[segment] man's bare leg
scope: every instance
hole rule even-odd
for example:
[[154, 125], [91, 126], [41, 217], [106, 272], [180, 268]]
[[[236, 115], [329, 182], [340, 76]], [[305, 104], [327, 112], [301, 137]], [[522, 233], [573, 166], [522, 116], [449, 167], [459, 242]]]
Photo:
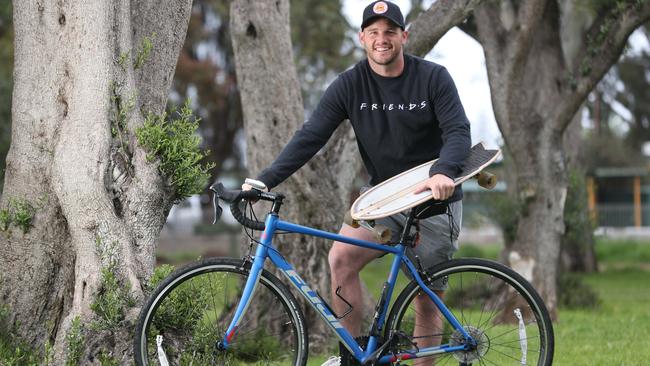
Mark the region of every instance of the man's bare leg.
[[[338, 242], [334, 242], [330, 250], [328, 258], [331, 276], [331, 282], [332, 304], [335, 311], [338, 315], [342, 315], [348, 308], [348, 305], [341, 301], [335, 293], [338, 286], [342, 287], [340, 293], [342, 297], [352, 305], [352, 312], [343, 318], [341, 322], [353, 337], [358, 337], [361, 333], [361, 325], [363, 317], [363, 300], [361, 292], [361, 282], [359, 273], [367, 263], [377, 258], [382, 252]], [[344, 224], [340, 231], [341, 235], [367, 241], [374, 241], [372, 234], [366, 228], [353, 228]]]
[[[437, 345], [441, 342], [443, 330], [443, 324], [442, 315], [434, 303], [430, 300], [426, 294], [420, 292], [413, 301], [415, 313], [414, 341], [420, 349]], [[413, 366], [431, 365], [435, 364], [435, 356], [415, 360]], [[434, 292], [442, 299], [444, 292], [439, 291]]]

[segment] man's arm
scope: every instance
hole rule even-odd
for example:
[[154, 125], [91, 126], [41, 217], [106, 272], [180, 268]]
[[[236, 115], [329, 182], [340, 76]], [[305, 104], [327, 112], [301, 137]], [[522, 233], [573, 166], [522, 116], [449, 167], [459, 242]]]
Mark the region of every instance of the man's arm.
[[441, 130], [443, 143], [437, 163], [433, 165], [429, 173], [431, 178], [425, 182], [416, 192], [417, 193], [430, 189], [435, 200], [445, 200], [453, 194], [455, 187], [453, 180], [461, 170], [463, 162], [469, 154], [471, 146], [470, 126], [453, 80], [446, 69], [442, 68], [438, 73], [437, 79], [433, 84], [432, 94], [434, 111], [439, 122], [439, 126]]
[[343, 100], [344, 89], [342, 80], [340, 76], [328, 87], [314, 112], [311, 116], [295, 134], [272, 164], [261, 172], [257, 179], [261, 181], [270, 189], [281, 183], [311, 159], [327, 142], [340, 123], [348, 117]]

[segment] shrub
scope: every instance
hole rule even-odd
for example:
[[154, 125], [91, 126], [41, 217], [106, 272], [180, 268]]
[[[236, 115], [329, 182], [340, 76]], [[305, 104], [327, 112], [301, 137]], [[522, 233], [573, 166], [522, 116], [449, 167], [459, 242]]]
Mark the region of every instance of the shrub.
[[214, 167], [214, 163], [201, 164], [201, 161], [209, 154], [200, 150], [201, 138], [196, 134], [199, 119], [194, 116], [188, 100], [179, 111], [172, 111], [171, 115], [176, 115], [177, 119], [173, 119], [165, 112], [160, 115], [149, 113], [146, 118], [144, 125], [136, 130], [136, 136], [139, 142], [148, 152], [147, 158], [150, 162], [159, 159], [159, 168], [161, 172], [168, 180], [168, 184], [175, 189], [174, 201], [179, 202], [193, 194], [201, 192], [206, 186], [210, 176], [208, 171]]

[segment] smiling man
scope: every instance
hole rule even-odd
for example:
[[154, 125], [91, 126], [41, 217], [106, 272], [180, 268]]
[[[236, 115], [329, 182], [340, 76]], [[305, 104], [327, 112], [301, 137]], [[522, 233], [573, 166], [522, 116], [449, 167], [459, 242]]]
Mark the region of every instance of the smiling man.
[[[370, 178], [369, 185], [375, 185], [397, 174], [438, 157], [439, 161], [430, 171], [430, 178], [418, 191], [430, 190], [434, 199], [443, 202], [444, 213], [419, 220], [420, 244], [406, 251], [410, 258], [425, 268], [450, 259], [456, 248], [462, 212], [461, 202], [462, 190], [454, 187], [453, 180], [460, 171], [462, 163], [469, 153], [471, 142], [469, 124], [452, 79], [444, 67], [417, 57], [404, 54], [403, 48], [408, 39], [403, 16], [398, 6], [388, 1], [374, 1], [365, 8], [359, 39], [368, 57], [342, 74], [329, 86], [313, 114], [296, 133], [271, 166], [264, 170], [257, 178], [269, 188], [277, 186], [302, 166], [322, 148], [342, 121], [349, 119], [355, 132], [360, 153]], [[365, 265], [380, 255], [377, 251], [335, 242], [329, 254], [334, 309], [341, 315], [348, 306], [333, 293], [340, 286], [342, 295], [353, 307], [352, 312], [340, 321], [355, 337], [360, 335], [362, 300], [359, 273]], [[440, 333], [440, 318], [429, 299], [416, 299], [416, 339], [420, 347], [440, 341], [431, 334]], [[403, 213], [376, 222], [390, 227], [397, 241], [405, 218]], [[341, 234], [372, 242], [373, 235], [364, 228], [354, 228], [343, 224]], [[445, 285], [439, 284], [433, 288], [441, 295]], [[328, 360], [330, 365], [338, 365], [339, 359]]]

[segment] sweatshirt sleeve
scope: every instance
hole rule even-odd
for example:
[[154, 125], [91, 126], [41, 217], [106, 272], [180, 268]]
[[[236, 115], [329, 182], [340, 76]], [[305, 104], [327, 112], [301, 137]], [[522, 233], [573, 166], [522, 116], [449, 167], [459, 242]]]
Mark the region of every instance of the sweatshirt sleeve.
[[311, 116], [294, 135], [271, 165], [260, 173], [257, 179], [265, 183], [270, 190], [280, 184], [311, 159], [327, 142], [340, 123], [348, 117], [344, 102], [344, 94], [346, 90], [341, 76], [339, 76], [327, 89]]
[[448, 71], [443, 67], [437, 72], [437, 79], [435, 76], [431, 88], [434, 110], [436, 114], [442, 134], [442, 139], [443, 145], [441, 149], [438, 162], [431, 167], [430, 172], [430, 176], [437, 174], [443, 174], [453, 179], [459, 174], [462, 168], [462, 164], [469, 154], [471, 146], [471, 142], [470, 125], [462, 105], [455, 85]]

